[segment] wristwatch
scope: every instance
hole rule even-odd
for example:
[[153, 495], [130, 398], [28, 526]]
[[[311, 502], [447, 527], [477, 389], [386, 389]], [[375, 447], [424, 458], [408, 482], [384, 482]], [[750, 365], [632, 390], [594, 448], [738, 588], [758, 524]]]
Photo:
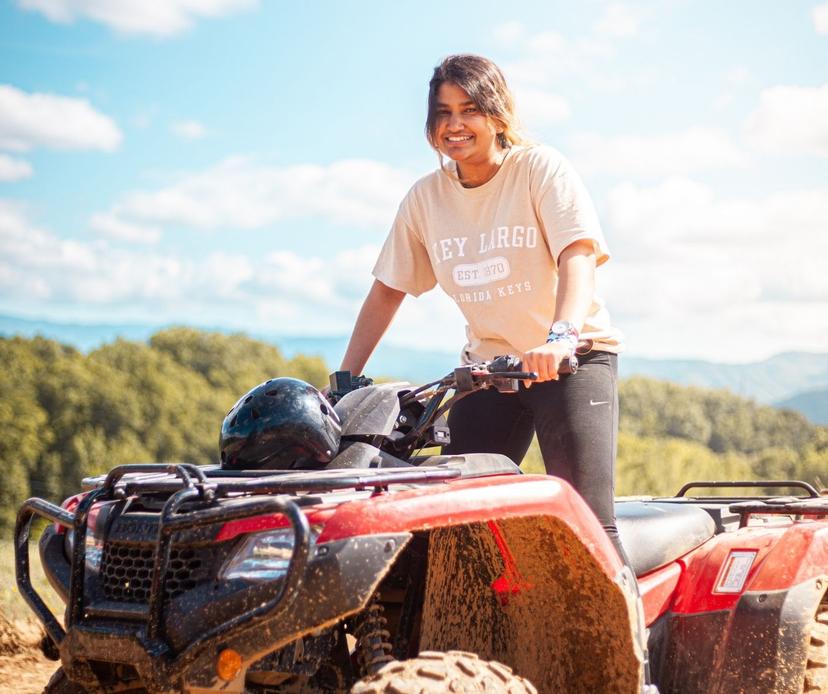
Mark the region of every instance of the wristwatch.
[[564, 320], [559, 320], [554, 322], [550, 328], [547, 339], [547, 343], [561, 341], [565, 341], [569, 342], [574, 350], [577, 346], [579, 337], [579, 331], [572, 322]]

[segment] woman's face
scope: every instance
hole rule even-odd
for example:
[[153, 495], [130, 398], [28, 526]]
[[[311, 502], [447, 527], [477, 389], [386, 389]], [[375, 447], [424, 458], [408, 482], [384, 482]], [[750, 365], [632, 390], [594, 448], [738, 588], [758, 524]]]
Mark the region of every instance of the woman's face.
[[500, 148], [497, 139], [497, 134], [502, 131], [491, 118], [481, 112], [464, 89], [452, 83], [444, 82], [437, 91], [436, 120], [434, 139], [440, 151], [460, 165], [465, 163], [472, 167], [497, 162]]

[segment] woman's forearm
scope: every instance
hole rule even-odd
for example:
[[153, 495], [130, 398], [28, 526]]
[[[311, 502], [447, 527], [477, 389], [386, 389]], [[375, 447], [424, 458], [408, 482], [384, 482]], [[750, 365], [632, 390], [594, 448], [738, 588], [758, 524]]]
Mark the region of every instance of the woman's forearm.
[[[561, 253], [558, 263], [558, 284], [554, 320], [571, 322], [580, 331], [594, 299], [594, 274], [596, 261], [593, 244], [589, 242], [574, 242]], [[574, 345], [564, 340], [545, 343], [525, 352], [522, 358], [524, 370], [536, 372], [538, 376], [536, 383], [558, 378], [558, 370], [561, 360], [571, 355]], [[525, 386], [530, 387], [534, 381], [526, 381]]]
[[340, 369], [349, 371], [353, 374], [361, 374], [364, 367], [379, 341], [389, 326], [405, 296], [404, 292], [392, 288], [379, 281], [375, 280], [363, 304], [357, 319], [344, 357]]
[[559, 256], [559, 269], [558, 288], [556, 296], [555, 320], [565, 320], [571, 322], [580, 331], [594, 299], [596, 260], [592, 241], [578, 241], [567, 247]]

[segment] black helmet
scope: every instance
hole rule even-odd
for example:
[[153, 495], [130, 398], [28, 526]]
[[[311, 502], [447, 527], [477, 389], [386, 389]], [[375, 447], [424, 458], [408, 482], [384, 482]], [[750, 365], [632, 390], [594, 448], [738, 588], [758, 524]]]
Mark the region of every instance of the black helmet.
[[267, 469], [318, 468], [332, 460], [338, 451], [341, 433], [340, 421], [333, 408], [316, 388], [298, 379], [284, 377], [269, 380], [252, 389], [235, 404], [223, 421], [220, 434], [220, 455], [222, 469]]

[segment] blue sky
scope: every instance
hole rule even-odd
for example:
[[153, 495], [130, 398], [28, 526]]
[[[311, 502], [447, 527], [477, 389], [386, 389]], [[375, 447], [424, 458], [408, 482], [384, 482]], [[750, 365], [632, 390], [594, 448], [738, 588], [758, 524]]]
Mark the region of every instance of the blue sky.
[[[791, 349], [825, 352], [828, 329], [828, 24], [828, 3], [816, 1], [486, 2], [312, 2], [237, 0], [14, 0], [0, 5], [0, 313], [70, 322], [188, 323], [286, 335], [347, 334], [370, 282], [370, 270], [402, 194], [437, 163], [423, 136], [426, 88], [432, 67], [447, 53], [476, 52], [498, 61], [513, 87], [526, 130], [537, 140], [556, 146], [575, 162], [595, 199], [614, 258], [598, 272], [601, 292], [636, 356], [693, 356], [743, 362]], [[427, 348], [457, 350], [463, 343], [463, 319], [450, 301], [434, 292], [405, 304], [387, 340]]]

